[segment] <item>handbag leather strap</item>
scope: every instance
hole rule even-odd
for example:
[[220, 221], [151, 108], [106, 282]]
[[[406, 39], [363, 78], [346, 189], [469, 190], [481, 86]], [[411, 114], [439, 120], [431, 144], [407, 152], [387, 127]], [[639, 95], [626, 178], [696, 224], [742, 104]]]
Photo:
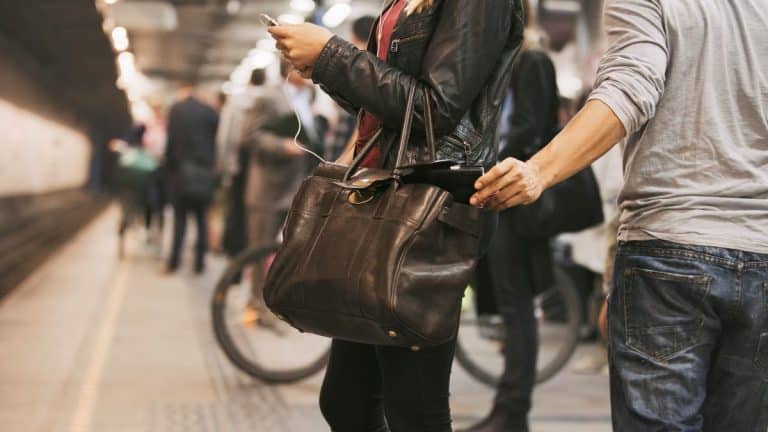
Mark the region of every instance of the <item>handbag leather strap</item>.
[[[405, 155], [409, 139], [411, 134], [413, 121], [415, 114], [415, 98], [418, 85], [415, 79], [409, 89], [401, 134], [400, 138], [395, 166], [395, 170], [401, 166]], [[435, 161], [436, 155], [436, 147], [435, 142], [433, 120], [429, 95], [429, 88], [423, 86], [424, 108], [424, 121], [427, 147], [430, 154], [431, 162]], [[359, 166], [375, 145], [378, 138], [384, 129], [379, 129], [376, 133], [365, 145], [358, 155], [353, 160], [344, 176], [345, 183], [358, 170]]]

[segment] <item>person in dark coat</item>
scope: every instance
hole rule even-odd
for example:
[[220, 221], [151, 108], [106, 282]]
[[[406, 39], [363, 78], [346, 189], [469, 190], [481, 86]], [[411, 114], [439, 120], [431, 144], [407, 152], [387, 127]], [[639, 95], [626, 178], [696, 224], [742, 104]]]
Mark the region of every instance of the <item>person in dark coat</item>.
[[194, 93], [194, 83], [184, 83], [180, 89], [180, 100], [171, 107], [168, 122], [168, 144], [166, 148], [166, 160], [170, 183], [172, 201], [174, 208], [174, 229], [172, 250], [168, 264], [168, 271], [173, 272], [178, 269], [184, 240], [187, 217], [190, 212], [195, 215], [198, 230], [195, 257], [195, 272], [202, 273], [204, 269], [207, 246], [207, 209], [211, 202], [216, 184], [215, 168], [215, 141], [218, 125], [218, 114], [213, 108], [199, 100]]
[[[505, 367], [491, 414], [466, 432], [527, 432], [532, 393], [535, 382], [538, 347], [537, 323], [534, 314], [534, 296], [550, 287], [553, 282], [553, 261], [549, 238], [521, 238], [514, 230], [515, 219], [511, 211], [500, 212], [498, 228], [487, 255], [478, 262], [476, 282], [480, 299], [495, 295], [496, 305], [504, 321], [506, 338], [504, 344]], [[546, 144], [558, 129], [558, 107], [559, 101], [555, 70], [552, 61], [530, 34], [526, 34], [526, 42], [513, 70], [510, 89], [499, 129], [500, 146], [499, 161], [509, 157], [526, 160]]]

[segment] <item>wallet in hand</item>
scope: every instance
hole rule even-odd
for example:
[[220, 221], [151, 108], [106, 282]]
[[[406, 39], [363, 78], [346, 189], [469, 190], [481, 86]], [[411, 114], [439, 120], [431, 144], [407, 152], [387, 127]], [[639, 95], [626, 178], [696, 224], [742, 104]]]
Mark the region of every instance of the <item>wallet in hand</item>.
[[434, 185], [450, 192], [453, 196], [455, 201], [468, 204], [471, 196], [476, 192], [474, 185], [477, 180], [485, 173], [484, 167], [480, 165], [465, 165], [451, 161], [446, 160], [427, 163], [404, 166], [397, 169], [402, 182], [407, 184], [412, 183], [421, 183]]

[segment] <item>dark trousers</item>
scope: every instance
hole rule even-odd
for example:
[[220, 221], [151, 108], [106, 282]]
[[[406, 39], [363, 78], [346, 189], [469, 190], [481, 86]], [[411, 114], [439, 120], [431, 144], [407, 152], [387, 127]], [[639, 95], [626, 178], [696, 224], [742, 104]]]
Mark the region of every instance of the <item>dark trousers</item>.
[[534, 312], [533, 298], [536, 285], [534, 281], [533, 266], [527, 261], [532, 258], [526, 251], [526, 242], [513, 235], [511, 221], [501, 217], [494, 239], [490, 244], [488, 254], [478, 262], [477, 281], [485, 287], [491, 286], [495, 294], [498, 311], [503, 319], [506, 333], [504, 358], [505, 364], [503, 375], [497, 390], [494, 411], [506, 417], [505, 423], [511, 428], [524, 431], [530, 406], [535, 380], [538, 349], [538, 330]]
[[331, 354], [320, 396], [321, 411], [333, 432], [448, 432], [452, 430], [449, 403], [449, 384], [455, 346], [455, 341], [432, 348], [424, 348], [416, 352], [406, 348], [376, 346], [338, 340], [333, 340]]
[[194, 214], [197, 226], [197, 242], [195, 252], [195, 266], [196, 270], [202, 270], [204, 266], [204, 261], [207, 250], [207, 203], [190, 200], [181, 198], [174, 203], [174, 226], [172, 250], [169, 262], [169, 268], [173, 270], [178, 268], [181, 256], [187, 224], [187, 218], [190, 212]]
[[768, 255], [711, 247], [684, 245], [660, 241], [620, 243], [617, 255], [609, 313], [612, 415], [615, 430], [625, 432], [665, 431], [748, 432], [765, 432], [768, 427]]

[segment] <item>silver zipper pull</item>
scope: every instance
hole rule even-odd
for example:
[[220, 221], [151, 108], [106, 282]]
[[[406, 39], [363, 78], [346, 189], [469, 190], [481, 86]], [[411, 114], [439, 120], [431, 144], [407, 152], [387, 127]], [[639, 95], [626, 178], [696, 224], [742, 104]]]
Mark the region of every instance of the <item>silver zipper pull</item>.
[[463, 147], [464, 145], [465, 155], [465, 161], [468, 165], [470, 161], [470, 156], [472, 151], [472, 147], [471, 146], [467, 141], [462, 139]]
[[390, 48], [390, 52], [395, 53], [398, 51], [400, 39], [393, 39], [391, 42]]

